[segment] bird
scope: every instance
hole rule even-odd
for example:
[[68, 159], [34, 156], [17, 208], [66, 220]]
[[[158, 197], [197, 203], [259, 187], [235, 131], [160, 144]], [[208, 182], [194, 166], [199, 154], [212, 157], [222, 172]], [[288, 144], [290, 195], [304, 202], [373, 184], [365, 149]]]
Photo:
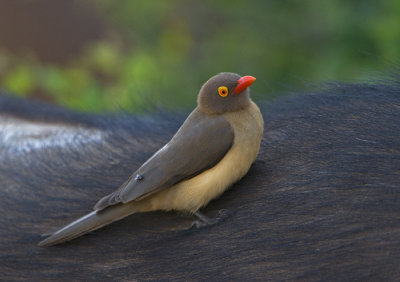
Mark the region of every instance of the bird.
[[258, 154], [263, 133], [264, 121], [259, 108], [251, 99], [249, 86], [255, 81], [255, 77], [249, 75], [243, 76], [229, 72], [222, 72], [212, 77], [203, 84], [197, 96], [197, 106], [190, 114], [169, 142], [156, 152], [142, 165], [115, 191], [99, 200], [95, 205], [93, 211], [51, 234], [39, 243], [39, 246], [50, 246], [65, 242], [100, 228], [134, 213], [147, 212], [158, 210], [169, 211], [173, 210], [188, 212], [199, 218], [193, 224], [197, 227], [213, 224], [220, 220], [216, 218], [210, 218], [201, 213], [200, 209], [219, 196], [247, 173]]

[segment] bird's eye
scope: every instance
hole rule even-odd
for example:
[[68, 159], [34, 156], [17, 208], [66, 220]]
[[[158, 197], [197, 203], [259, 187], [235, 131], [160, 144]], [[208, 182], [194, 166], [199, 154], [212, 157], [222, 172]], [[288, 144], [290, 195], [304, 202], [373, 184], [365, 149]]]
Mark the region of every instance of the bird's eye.
[[225, 86], [221, 86], [218, 88], [218, 92], [221, 97], [226, 97], [228, 94], [228, 88]]

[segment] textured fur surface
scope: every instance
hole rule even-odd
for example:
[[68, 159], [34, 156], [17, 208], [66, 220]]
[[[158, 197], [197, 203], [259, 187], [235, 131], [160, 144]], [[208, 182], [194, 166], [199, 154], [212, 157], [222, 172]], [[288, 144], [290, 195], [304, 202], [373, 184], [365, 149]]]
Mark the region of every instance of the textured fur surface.
[[[0, 96], [0, 214], [0, 280], [96, 280], [100, 279], [123, 280], [220, 280], [224, 279], [247, 280], [282, 280], [286, 279], [319, 280], [394, 280], [399, 278], [400, 251], [400, 144], [399, 131], [400, 109], [400, 89], [397, 81], [390, 84], [336, 84], [317, 92], [292, 95], [261, 107], [265, 122], [260, 154], [247, 175], [219, 198], [201, 211], [213, 217], [220, 209], [229, 209], [233, 214], [219, 224], [198, 230], [186, 230], [193, 220], [191, 216], [165, 212], [136, 214], [69, 243], [51, 248], [36, 247], [41, 234], [89, 211], [97, 199], [121, 184], [137, 166], [142, 163], [174, 134], [184, 119], [185, 115], [142, 116], [97, 116], [80, 114], [30, 101]], [[34, 126], [41, 130], [28, 130]]]

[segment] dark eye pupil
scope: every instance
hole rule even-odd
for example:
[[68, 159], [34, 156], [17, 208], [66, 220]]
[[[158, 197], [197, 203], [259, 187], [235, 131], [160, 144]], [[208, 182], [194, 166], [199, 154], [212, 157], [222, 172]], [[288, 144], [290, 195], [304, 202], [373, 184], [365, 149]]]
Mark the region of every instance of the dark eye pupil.
[[223, 89], [222, 94], [225, 94], [227, 92], [224, 90]]

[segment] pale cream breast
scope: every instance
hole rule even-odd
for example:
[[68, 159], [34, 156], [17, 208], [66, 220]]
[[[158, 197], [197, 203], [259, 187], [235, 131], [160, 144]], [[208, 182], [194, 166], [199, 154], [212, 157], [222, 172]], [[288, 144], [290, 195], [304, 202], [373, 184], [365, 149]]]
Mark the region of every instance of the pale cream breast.
[[[232, 147], [220, 162], [213, 167], [192, 178], [181, 182], [171, 187], [161, 191], [141, 201], [143, 205], [138, 204], [150, 210], [153, 208], [164, 210], [179, 210], [195, 212], [210, 201], [219, 196], [229, 187], [245, 175], [256, 158], [259, 150], [263, 132], [263, 118], [257, 105], [252, 101], [249, 106], [240, 111], [224, 113], [225, 118], [229, 121], [234, 131], [234, 141]], [[213, 137], [218, 139], [218, 136]]]

